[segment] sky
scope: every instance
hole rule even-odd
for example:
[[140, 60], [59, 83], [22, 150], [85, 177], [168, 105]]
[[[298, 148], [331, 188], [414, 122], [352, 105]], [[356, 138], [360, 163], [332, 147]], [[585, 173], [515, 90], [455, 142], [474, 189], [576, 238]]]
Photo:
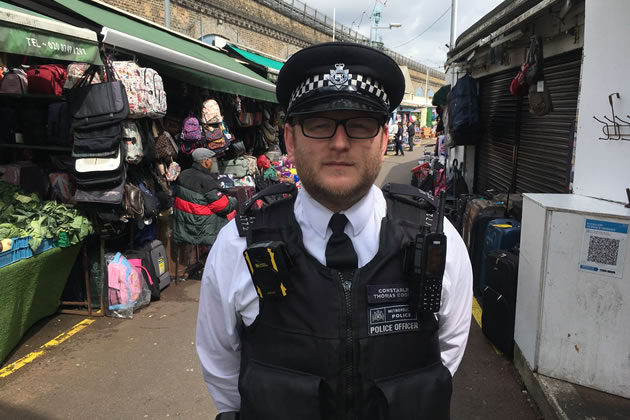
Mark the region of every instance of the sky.
[[[450, 43], [451, 1], [419, 0], [353, 0], [349, 1], [329, 0], [300, 0], [310, 7], [332, 18], [334, 9], [336, 22], [352, 28], [366, 37], [370, 36], [371, 17], [376, 4], [381, 8], [381, 19], [378, 27], [389, 27], [389, 23], [401, 23], [401, 28], [378, 29], [377, 33], [384, 43], [385, 47], [411, 58], [416, 61], [442, 71], [448, 49], [445, 44]], [[504, 0], [458, 0], [456, 27], [456, 38]]]

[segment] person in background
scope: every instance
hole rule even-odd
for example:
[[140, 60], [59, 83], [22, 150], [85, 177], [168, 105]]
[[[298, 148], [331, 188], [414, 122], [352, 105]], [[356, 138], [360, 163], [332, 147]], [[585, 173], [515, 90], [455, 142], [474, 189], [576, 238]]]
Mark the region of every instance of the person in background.
[[413, 151], [414, 146], [415, 128], [415, 123], [410, 121], [408, 126], [407, 129], [408, 133], [409, 151]]
[[198, 148], [192, 154], [193, 162], [191, 168], [182, 171], [177, 180], [175, 188], [173, 239], [176, 243], [181, 243], [197, 245], [213, 245], [219, 231], [234, 217], [237, 204], [236, 198], [227, 196], [217, 181], [217, 174], [210, 171], [213, 164], [214, 152], [206, 148]]
[[351, 419], [355, 420], [416, 419], [447, 420], [449, 412], [453, 375], [462, 359], [471, 323], [472, 271], [466, 247], [455, 228], [445, 218], [444, 231], [447, 242], [445, 259], [430, 259], [427, 266], [436, 267], [445, 262], [439, 310], [420, 309], [417, 292], [411, 292], [412, 273], [403, 266], [403, 250], [429, 220], [419, 207], [411, 206], [414, 222], [404, 221], [397, 200], [374, 185], [382, 164], [387, 143], [389, 117], [402, 100], [406, 82], [396, 62], [379, 50], [357, 44], [335, 42], [315, 45], [294, 53], [284, 64], [278, 76], [276, 95], [287, 115], [284, 131], [288, 157], [294, 162], [304, 187], [298, 191], [280, 183], [267, 193], [283, 191], [290, 196], [231, 221], [222, 229], [208, 258], [202, 279], [197, 326], [196, 345], [205, 383], [219, 412], [219, 420], [262, 420]]
[[405, 131], [403, 127], [402, 122], [399, 121], [397, 124], [398, 126], [398, 130], [396, 136], [396, 151], [395, 156], [401, 155], [404, 156], [403, 143], [403, 135], [404, 131]]

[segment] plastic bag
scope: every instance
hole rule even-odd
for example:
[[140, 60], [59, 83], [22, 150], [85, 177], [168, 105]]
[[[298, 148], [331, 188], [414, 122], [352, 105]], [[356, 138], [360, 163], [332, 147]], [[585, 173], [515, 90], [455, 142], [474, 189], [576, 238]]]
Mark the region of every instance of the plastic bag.
[[114, 254], [110, 253], [105, 254], [107, 286], [107, 309], [106, 314], [111, 317], [132, 319], [134, 312], [150, 303], [151, 296], [151, 292], [138, 269], [130, 264], [126, 258], [119, 252]]

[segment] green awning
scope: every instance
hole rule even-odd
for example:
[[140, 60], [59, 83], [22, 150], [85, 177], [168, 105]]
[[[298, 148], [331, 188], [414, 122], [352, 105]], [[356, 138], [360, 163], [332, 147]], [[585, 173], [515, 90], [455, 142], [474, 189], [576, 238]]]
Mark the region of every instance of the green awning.
[[205, 81], [204, 86], [217, 91], [235, 94], [270, 102], [276, 102], [275, 86], [248, 68], [238, 63], [234, 59], [195, 40], [188, 39], [166, 29], [161, 29], [149, 23], [145, 23], [101, 5], [79, 0], [55, 0], [56, 2], [102, 26], [103, 43], [131, 51], [151, 60], [162, 62], [178, 79], [187, 81], [192, 79], [191, 83], [200, 84], [199, 81]]
[[450, 83], [449, 85], [445, 85], [441, 87], [438, 90], [434, 95], [432, 99], [432, 105], [437, 106], [442, 106], [447, 104], [447, 98], [451, 88], [451, 87]]
[[10, 4], [0, 2], [0, 52], [69, 61], [77, 61], [101, 64], [96, 34], [86, 29], [75, 27]]
[[242, 49], [234, 46], [229, 43], [227, 46], [247, 60], [265, 67], [274, 69], [279, 71], [282, 67], [284, 63], [279, 61], [268, 58]]

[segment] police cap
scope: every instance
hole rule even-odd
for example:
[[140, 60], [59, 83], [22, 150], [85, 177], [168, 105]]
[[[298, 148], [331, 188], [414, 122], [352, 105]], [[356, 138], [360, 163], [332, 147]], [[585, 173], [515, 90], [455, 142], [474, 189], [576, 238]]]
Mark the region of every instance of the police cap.
[[397, 108], [403, 97], [405, 85], [404, 77], [397, 63], [391, 58], [379, 50], [361, 44], [338, 42], [330, 42], [315, 45], [301, 50], [290, 57], [283, 66], [278, 76], [276, 88], [276, 96], [288, 117], [332, 110], [355, 110], [378, 113], [387, 115]]

